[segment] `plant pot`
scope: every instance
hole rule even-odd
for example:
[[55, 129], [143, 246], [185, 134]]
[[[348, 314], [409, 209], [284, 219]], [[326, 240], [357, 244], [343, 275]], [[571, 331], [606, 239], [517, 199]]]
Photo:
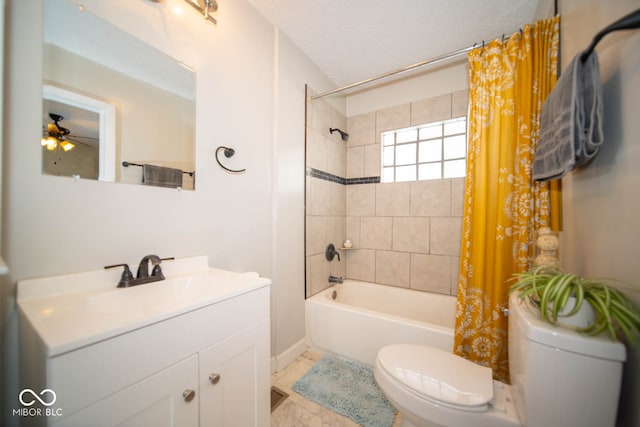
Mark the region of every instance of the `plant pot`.
[[574, 297], [569, 297], [566, 306], [558, 314], [557, 324], [570, 329], [585, 328], [594, 323], [595, 319], [595, 313], [591, 305], [587, 302], [583, 301], [577, 313], [571, 316], [567, 316], [573, 309], [576, 301]]

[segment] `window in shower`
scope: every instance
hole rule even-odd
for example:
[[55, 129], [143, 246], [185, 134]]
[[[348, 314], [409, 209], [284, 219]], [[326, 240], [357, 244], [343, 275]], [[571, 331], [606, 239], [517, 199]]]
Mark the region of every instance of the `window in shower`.
[[397, 182], [447, 178], [464, 177], [466, 172], [467, 136], [466, 116], [407, 128], [388, 131], [381, 133], [382, 149], [382, 167], [381, 182]]

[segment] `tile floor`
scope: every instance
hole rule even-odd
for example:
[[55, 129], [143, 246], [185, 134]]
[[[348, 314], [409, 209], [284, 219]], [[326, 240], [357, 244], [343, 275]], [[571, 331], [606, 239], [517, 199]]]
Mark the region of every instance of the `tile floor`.
[[[271, 413], [271, 427], [358, 427], [358, 424], [347, 418], [306, 399], [290, 389], [294, 383], [312, 367], [322, 356], [309, 351], [300, 356], [281, 371], [272, 374], [271, 384], [290, 395]], [[399, 427], [401, 420], [401, 415], [397, 415], [393, 427]]]

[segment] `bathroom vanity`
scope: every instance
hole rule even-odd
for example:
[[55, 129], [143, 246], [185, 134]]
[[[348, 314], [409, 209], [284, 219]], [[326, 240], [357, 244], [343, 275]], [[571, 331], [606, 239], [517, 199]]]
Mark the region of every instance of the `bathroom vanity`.
[[120, 271], [104, 270], [18, 282], [18, 302], [21, 324], [23, 389], [20, 397], [22, 425], [86, 426], [268, 426], [270, 391], [269, 347], [270, 343], [269, 304], [270, 280], [253, 273], [235, 273], [209, 268], [207, 257], [194, 257], [162, 263], [165, 280], [129, 288], [116, 288]]

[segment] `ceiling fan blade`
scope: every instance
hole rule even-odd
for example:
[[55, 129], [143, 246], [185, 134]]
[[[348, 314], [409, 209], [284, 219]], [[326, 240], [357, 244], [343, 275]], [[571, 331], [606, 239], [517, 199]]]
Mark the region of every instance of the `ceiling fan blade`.
[[[96, 148], [98, 147], [97, 140], [98, 139], [83, 137], [70, 137], [68, 136], [64, 138], [64, 140], [77, 144], [82, 145], [87, 147]], [[88, 139], [90, 141], [83, 141], [84, 139]]]

